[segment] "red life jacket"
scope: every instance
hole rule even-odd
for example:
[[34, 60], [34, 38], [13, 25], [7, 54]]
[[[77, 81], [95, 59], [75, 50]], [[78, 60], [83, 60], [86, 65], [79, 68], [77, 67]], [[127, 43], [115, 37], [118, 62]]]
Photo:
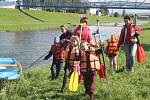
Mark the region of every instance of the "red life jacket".
[[64, 60], [65, 58], [65, 51], [61, 49], [61, 45], [57, 44], [53, 44], [55, 45], [52, 45], [51, 51], [52, 50], [53, 59], [58, 60]]

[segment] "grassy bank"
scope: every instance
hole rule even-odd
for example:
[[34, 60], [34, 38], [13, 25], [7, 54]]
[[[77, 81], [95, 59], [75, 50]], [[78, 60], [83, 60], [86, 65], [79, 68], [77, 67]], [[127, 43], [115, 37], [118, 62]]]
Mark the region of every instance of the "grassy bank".
[[[0, 95], [0, 100], [87, 100], [88, 97], [82, 95], [84, 92], [83, 84], [80, 84], [77, 92], [71, 92], [67, 90], [65, 94], [61, 94], [60, 90], [62, 83], [62, 77], [61, 80], [54, 81], [50, 81], [50, 77], [49, 66], [44, 66], [33, 70], [29, 72], [25, 72], [22, 76], [22, 77], [15, 81], [7, 82], [5, 82], [5, 84], [6, 85], [2, 84], [0, 86], [4, 86], [1, 88]], [[136, 62], [135, 67], [135, 72], [133, 73], [129, 73], [124, 71], [117, 73], [113, 73], [110, 69], [108, 65], [108, 58], [107, 60], [106, 58], [107, 62], [106, 66], [108, 70], [108, 79], [109, 85], [107, 85], [107, 81], [101, 80], [100, 81], [98, 75], [97, 78], [95, 86], [95, 100], [149, 100], [150, 96], [150, 58], [147, 58], [147, 62], [143, 64], [140, 64]], [[149, 27], [150, 29], [150, 24], [148, 25], [143, 26], [143, 33], [140, 37], [143, 46], [148, 56], [150, 56], [150, 43], [149, 39], [150, 35], [150, 32]], [[123, 52], [121, 50], [118, 61], [120, 68], [121, 68], [125, 65], [125, 61]], [[61, 76], [63, 76], [63, 72], [62, 70]]]
[[82, 16], [86, 16], [89, 17], [89, 24], [96, 24], [96, 19], [99, 19], [101, 23], [114, 22], [120, 22], [123, 20], [120, 18], [115, 18], [102, 16], [102, 17], [86, 15], [78, 14], [66, 13], [68, 14], [62, 13], [56, 13], [41, 11], [22, 10], [10, 9], [4, 9], [0, 8], [0, 31], [25, 31], [36, 30], [49, 29], [53, 29], [58, 28], [61, 24], [65, 24], [70, 23], [77, 25], [79, 24], [79, 21]]

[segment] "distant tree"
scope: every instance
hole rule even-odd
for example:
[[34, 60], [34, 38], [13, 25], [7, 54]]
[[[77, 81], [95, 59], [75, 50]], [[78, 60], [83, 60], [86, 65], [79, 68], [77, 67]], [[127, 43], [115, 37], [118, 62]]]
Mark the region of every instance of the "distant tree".
[[122, 17], [123, 16], [125, 16], [126, 12], [125, 14], [125, 9], [123, 9]]
[[104, 9], [100, 9], [101, 14], [105, 16], [106, 14], [107, 16], [109, 12], [108, 8], [102, 8]]
[[114, 15], [114, 17], [119, 17], [119, 13], [117, 12], [115, 12]]

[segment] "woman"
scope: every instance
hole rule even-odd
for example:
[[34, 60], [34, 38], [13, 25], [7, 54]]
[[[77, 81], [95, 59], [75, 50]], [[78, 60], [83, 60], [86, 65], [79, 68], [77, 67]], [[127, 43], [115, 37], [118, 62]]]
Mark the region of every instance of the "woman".
[[122, 45], [124, 46], [124, 50], [126, 58], [126, 65], [127, 71], [134, 71], [133, 67], [135, 60], [136, 53], [137, 49], [137, 41], [138, 43], [137, 38], [137, 36], [141, 34], [142, 33], [141, 30], [140, 26], [135, 26], [132, 22], [132, 20], [130, 16], [126, 15], [124, 18], [124, 23], [126, 24], [124, 24], [122, 29], [121, 32], [119, 39], [118, 45], [117, 46], [117, 50], [119, 50], [121, 45]]
[[80, 25], [75, 29], [74, 34], [74, 35], [79, 37], [80, 36], [81, 26], [82, 25], [82, 31], [81, 40], [84, 41], [88, 41], [86, 42], [91, 43], [92, 37], [90, 33], [90, 29], [88, 27], [88, 18], [87, 17], [83, 17], [80, 19], [80, 23], [81, 25]]

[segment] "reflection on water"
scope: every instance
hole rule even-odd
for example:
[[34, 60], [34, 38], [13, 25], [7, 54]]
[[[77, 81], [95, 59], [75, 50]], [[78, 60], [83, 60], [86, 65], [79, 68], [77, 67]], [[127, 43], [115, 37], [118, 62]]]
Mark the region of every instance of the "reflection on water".
[[[48, 52], [53, 42], [53, 37], [56, 36], [60, 36], [61, 33], [58, 31], [36, 31], [34, 32], [1, 32], [0, 35], [0, 57], [13, 57], [17, 59], [24, 67], [28, 67], [32, 62], [36, 60], [41, 56], [47, 52]], [[120, 30], [121, 27], [115, 27], [109, 26], [107, 27], [100, 27], [102, 34], [103, 32], [107, 33], [107, 36], [102, 37], [104, 38], [108, 38], [110, 33], [115, 33], [119, 34]], [[49, 64], [51, 62], [52, 56], [50, 60], [44, 61], [36, 65], [45, 64]], [[98, 28], [94, 26], [90, 26], [91, 30], [91, 34], [92, 33]]]

